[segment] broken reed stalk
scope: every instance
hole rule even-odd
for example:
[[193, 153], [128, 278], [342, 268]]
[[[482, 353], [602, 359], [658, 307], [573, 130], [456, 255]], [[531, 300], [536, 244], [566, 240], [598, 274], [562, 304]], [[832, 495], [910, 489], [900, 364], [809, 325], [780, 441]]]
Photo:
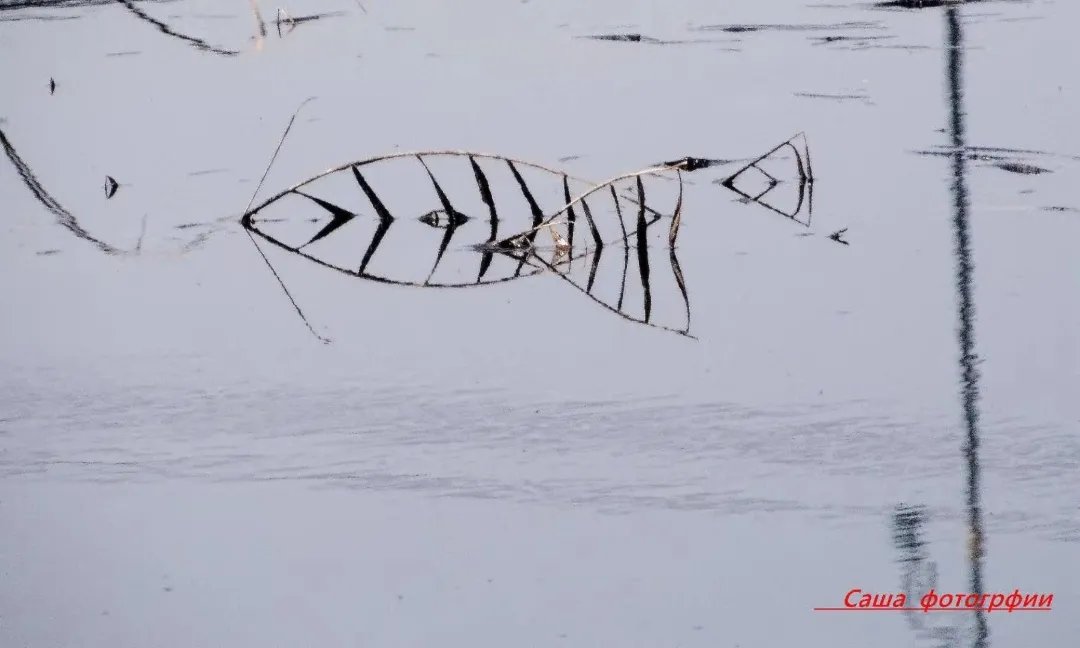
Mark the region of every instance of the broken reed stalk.
[[[719, 183], [748, 201], [756, 203], [774, 212], [808, 227], [812, 218], [814, 181], [808, 143], [805, 133], [800, 132], [751, 161]], [[794, 211], [789, 213], [761, 199], [778, 185], [779, 181], [758, 164], [786, 146], [791, 148], [795, 154], [797, 169], [799, 174], [798, 201]], [[760, 193], [755, 196], [745, 193], [736, 186], [736, 179], [750, 168], [755, 168], [769, 179], [769, 185]], [[802, 210], [804, 201], [809, 198], [809, 209], [806, 222], [799, 221], [797, 216]], [[803, 151], [799, 151], [794, 143], [797, 138], [802, 138]]]
[[[561, 207], [559, 211], [549, 216], [541, 222], [535, 224], [532, 228], [503, 239], [494, 244], [497, 248], [510, 246], [511, 242], [522, 237], [531, 235], [569, 209], [582, 202], [588, 197], [597, 192], [609, 187], [613, 189], [613, 185], [621, 180], [636, 179], [640, 184], [640, 177], [647, 175], [656, 175], [667, 171], [680, 169], [682, 164], [657, 166], [634, 172], [622, 174], [595, 185], [583, 193], [578, 195]], [[659, 212], [641, 203], [641, 208], [659, 216]], [[640, 192], [638, 201], [630, 198], [623, 198], [634, 204], [642, 199]], [[682, 184], [680, 175], [679, 179], [681, 196]]]
[[258, 245], [250, 230], [250, 209], [281, 149], [301, 109], [315, 98], [310, 96], [300, 104], [290, 119], [266, 168], [246, 208], [242, 219], [243, 229], [272, 273], [299, 316], [309, 330], [314, 336], [325, 344], [329, 344], [330, 340], [320, 335], [316, 332], [267, 257]]
[[[622, 298], [628, 273], [628, 265], [624, 264], [622, 271], [622, 288], [617, 306], [612, 305], [594, 295], [589, 288], [585, 288], [557, 268], [554, 264], [547, 261], [533, 251], [521, 252], [510, 250], [500, 251], [500, 254], [516, 258], [515, 253], [520, 254], [527, 264], [533, 267], [547, 270], [583, 294], [595, 303], [612, 313], [629, 322], [677, 334], [683, 337], [697, 341], [697, 337], [690, 333], [690, 307], [684, 279], [673, 248], [669, 256], [679, 289], [684, 299], [687, 316], [686, 327], [681, 329], [653, 322], [630, 315], [622, 310]], [[647, 273], [642, 280], [649, 281]], [[647, 287], [643, 286], [643, 290], [650, 291]], [[626, 246], [624, 250], [630, 249]]]
[[[488, 153], [450, 149], [424, 151], [405, 151], [386, 154], [349, 162], [326, 169], [273, 195], [254, 206], [249, 205], [242, 218], [245, 223], [249, 223], [253, 215], [271, 203], [324, 177], [354, 167], [361, 167], [379, 162], [407, 157], [417, 157], [458, 156], [473, 159], [487, 159], [531, 168], [560, 176], [566, 176], [576, 182], [591, 186], [590, 190], [578, 196], [549, 216], [548, 220], [555, 218], [570, 206], [575, 205], [594, 193], [618, 181], [642, 175], [654, 174], [661, 178], [660, 173], [683, 168], [684, 162], [655, 166], [636, 172], [619, 175], [601, 183], [595, 183], [534, 162]], [[496, 245], [538, 229], [534, 228], [495, 243]], [[654, 216], [663, 216], [659, 212], [647, 206], [646, 210]], [[634, 199], [624, 198], [633, 204]], [[543, 221], [536, 226], [543, 225]]]
[[258, 37], [263, 38], [267, 37], [267, 31], [265, 22], [257, 4], [257, 0], [249, 0], [252, 11], [256, 22]]
[[[774, 147], [767, 152], [753, 160], [728, 177], [723, 184], [731, 188], [734, 179], [752, 167], [757, 168], [768, 177], [772, 178], [772, 176], [759, 167], [756, 167], [758, 163], [764, 160], [786, 146], [791, 147], [795, 153], [798, 169], [800, 176], [800, 180], [804, 181], [813, 182], [813, 177], [809, 165], [809, 155], [808, 144], [804, 133], [800, 132], [783, 142]], [[805, 170], [802, 159], [802, 155], [792, 142], [798, 137], [802, 137], [807, 156], [807, 162]]]

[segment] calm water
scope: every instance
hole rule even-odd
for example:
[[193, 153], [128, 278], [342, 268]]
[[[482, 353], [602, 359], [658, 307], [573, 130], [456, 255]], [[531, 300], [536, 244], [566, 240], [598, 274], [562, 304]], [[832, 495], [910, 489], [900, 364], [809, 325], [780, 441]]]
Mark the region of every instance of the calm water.
[[[847, 646], [1066, 646], [1080, 629], [1080, 403], [1080, 214], [1075, 27], [1080, 11], [1064, 2], [973, 2], [920, 8], [803, 2], [439, 2], [326, 0], [280, 5], [233, 0], [104, 3], [0, 0], [0, 193], [4, 212], [0, 242], [0, 644], [7, 646]], [[1053, 592], [1051, 612], [829, 614], [849, 590], [924, 593], [930, 585], [942, 592]], [[561, 257], [556, 241], [570, 237], [567, 202], [603, 181], [690, 156], [712, 164], [683, 174], [678, 239], [668, 244], [681, 178], [674, 169], [619, 181], [587, 197], [601, 250], [579, 202], [571, 250]], [[554, 227], [537, 229], [532, 252], [476, 248], [531, 229], [537, 221], [529, 199]], [[789, 138], [793, 144], [722, 182]], [[260, 187], [262, 176], [295, 112], [287, 137]]]

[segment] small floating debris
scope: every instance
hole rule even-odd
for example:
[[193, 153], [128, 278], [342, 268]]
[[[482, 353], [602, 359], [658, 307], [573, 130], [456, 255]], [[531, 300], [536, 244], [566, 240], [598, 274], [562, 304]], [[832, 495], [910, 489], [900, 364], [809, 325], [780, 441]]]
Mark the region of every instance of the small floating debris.
[[582, 38], [593, 40], [620, 42], [649, 42], [654, 43], [659, 42], [657, 39], [643, 35], [639, 33], [618, 33], [614, 34], [602, 34], [583, 36]]
[[50, 95], [54, 95], [57, 85], [54, 78], [50, 77], [49, 84]]
[[828, 236], [829, 239], [844, 245], [849, 245], [849, 242], [843, 239], [843, 236], [849, 228], [844, 228], [834, 232]]
[[117, 181], [111, 176], [106, 176], [104, 188], [105, 190], [105, 195], [107, 199], [111, 199], [116, 193], [118, 189], [119, 185]]
[[685, 157], [678, 160], [665, 162], [658, 166], [677, 167], [684, 171], [691, 172], [702, 169], [718, 166], [733, 164], [737, 160], [725, 159], [713, 159], [689, 157]]
[[579, 36], [578, 38], [583, 39], [613, 42], [634, 43], [642, 43], [656, 45], [670, 45], [691, 44], [714, 43], [726, 43], [737, 42], [730, 39], [677, 39], [673, 40], [656, 38], [639, 33], [608, 33], [606, 34], [600, 34]]
[[448, 213], [440, 208], [426, 213], [419, 217], [418, 220], [423, 223], [437, 229], [446, 229], [449, 227], [456, 227], [461, 225], [468, 221], [469, 217], [458, 212]]
[[868, 95], [864, 94], [823, 93], [805, 92], [794, 92], [794, 96], [802, 98], [819, 99], [838, 101], [861, 101], [867, 104], [872, 103]]
[[1045, 206], [1040, 208], [1043, 211], [1064, 213], [1065, 212], [1080, 213], [1080, 208], [1065, 206]]
[[553, 222], [548, 226], [557, 255], [562, 256], [566, 254], [571, 250], [571, 246], [567, 240], [561, 236], [561, 235]]
[[47, 249], [36, 252], [36, 255], [41, 256], [49, 256], [58, 254], [62, 251], [58, 249]]
[[276, 24], [279, 36], [283, 36], [282, 27], [284, 25], [288, 27], [285, 33], [289, 32], [298, 25], [309, 22], [325, 18], [343, 15], [343, 12], [332, 12], [303, 15], [294, 17], [289, 15], [285, 9], [279, 8], [277, 13]]
[[214, 168], [212, 169], [206, 169], [193, 171], [186, 174], [190, 177], [194, 177], [207, 175], [224, 173], [230, 170], [226, 168]]

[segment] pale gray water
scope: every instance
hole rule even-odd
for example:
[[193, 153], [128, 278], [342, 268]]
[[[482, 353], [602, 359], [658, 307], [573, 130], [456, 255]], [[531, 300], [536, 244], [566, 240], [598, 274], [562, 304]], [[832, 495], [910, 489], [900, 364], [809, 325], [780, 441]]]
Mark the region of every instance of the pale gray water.
[[[266, 38], [244, 0], [119, 3], [0, 2], [0, 126], [11, 152], [0, 158], [4, 235], [0, 241], [0, 575], [0, 646], [527, 645], [756, 646], [1067, 645], [1078, 629], [1080, 534], [1080, 266], [1074, 256], [1080, 228], [1075, 25], [1080, 13], [1068, 3], [981, 2], [913, 11], [799, 2], [437, 2], [328, 0], [284, 7], [293, 15], [341, 12], [276, 33], [273, 4], [260, 3]], [[397, 151], [463, 149], [523, 159], [594, 181], [686, 156], [748, 161], [802, 130], [813, 162], [813, 210], [809, 228], [714, 184], [744, 162], [688, 173], [677, 253], [691, 308], [690, 338], [621, 319], [548, 271], [495, 285], [448, 289], [388, 285], [336, 272], [259, 241], [325, 346], [307, 330], [238, 222], [291, 114], [309, 97], [255, 203], [330, 167]], [[939, 591], [1054, 592], [1053, 612], [927, 615], [814, 613], [854, 588], [897, 593], [906, 570], [892, 536], [897, 505], [926, 506], [925, 551], [937, 566]], [[414, 220], [435, 197], [426, 175], [372, 167], [371, 179], [398, 217], [371, 258], [371, 271], [424, 281], [444, 233]], [[469, 221], [451, 241], [434, 277], [473, 282], [489, 225], [471, 180], [448, 166], [433, 169]], [[321, 195], [361, 215], [313, 249], [355, 270], [376, 232], [373, 214], [348, 172], [329, 177]], [[667, 259], [667, 218], [649, 229], [653, 321], [680, 328], [686, 312]], [[291, 195], [274, 214], [303, 242], [328, 220], [316, 205]], [[624, 248], [608, 245], [597, 267], [596, 294], [618, 295]], [[771, 196], [783, 210], [797, 195], [790, 148], [768, 170], [786, 174]], [[625, 301], [641, 316], [637, 251], [630, 246]], [[521, 200], [510, 178], [490, 172], [499, 206]], [[522, 202], [501, 212], [508, 235], [531, 220]], [[37, 199], [15, 164], [19, 160], [56, 203]], [[513, 275], [514, 263], [496, 258], [489, 275]], [[77, 220], [81, 239], [50, 204]], [[581, 37], [638, 34], [628, 42]], [[120, 183], [106, 200], [106, 175]]]

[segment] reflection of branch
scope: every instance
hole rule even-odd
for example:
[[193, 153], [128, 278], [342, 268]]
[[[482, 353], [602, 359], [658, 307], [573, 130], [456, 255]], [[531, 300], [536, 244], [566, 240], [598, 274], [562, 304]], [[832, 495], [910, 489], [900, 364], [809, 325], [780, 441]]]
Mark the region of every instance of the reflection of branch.
[[[686, 322], [684, 328], [676, 328], [651, 322], [651, 305], [652, 287], [648, 246], [646, 242], [646, 230], [661, 220], [660, 215], [646, 219], [643, 199], [639, 204], [637, 226], [632, 234], [623, 229], [623, 236], [620, 240], [624, 251], [618, 302], [613, 306], [592, 293], [593, 283], [603, 254], [615, 241], [596, 247], [592, 253], [585, 253], [577, 257], [592, 256], [587, 284], [584, 288], [568, 274], [572, 258], [561, 262], [544, 260], [535, 248], [521, 250], [499, 249], [500, 254], [552, 273], [607, 310], [630, 322], [675, 333], [693, 339], [698, 339], [689, 333], [691, 308], [685, 280], [677, 258], [676, 247], [672, 244], [669, 248], [669, 260], [674, 277], [685, 306]], [[629, 252], [631, 235], [635, 237], [640, 279], [644, 298], [644, 318], [639, 318], [631, 315], [624, 310], [623, 303], [627, 278], [629, 274]], [[677, 212], [674, 216], [676, 221], [680, 218]]]
[[[749, 202], [753, 202], [809, 228], [812, 218], [813, 200], [813, 177], [808, 144], [804, 133], [799, 133], [748, 163], [719, 184], [736, 193]], [[795, 154], [798, 176], [798, 194], [796, 207], [790, 212], [782, 210], [765, 200], [765, 196], [780, 184], [779, 180], [758, 165], [785, 147], [790, 147]], [[752, 196], [739, 189], [735, 184], [738, 177], [752, 168], [765, 175], [769, 180], [767, 187], [759, 194]], [[808, 208], [806, 222], [800, 221], [797, 217], [802, 210], [804, 200], [807, 200]], [[795, 139], [801, 139], [803, 146], [802, 152], [794, 145]]]
[[[502, 156], [463, 151], [428, 151], [390, 154], [361, 160], [327, 170], [280, 192], [245, 212], [240, 223], [249, 233], [321, 266], [355, 277], [390, 284], [423, 287], [464, 287], [503, 282], [553, 269], [560, 275], [577, 260], [589, 256], [588, 250], [573, 252], [584, 242], [575, 229], [581, 215], [589, 229], [593, 250], [587, 287], [580, 289], [598, 302], [591, 294], [605, 242], [601, 236], [589, 202], [590, 196], [610, 196], [619, 221], [624, 251], [622, 283], [616, 312], [622, 312], [629, 258], [629, 235], [637, 234], [637, 259], [643, 293], [645, 317], [640, 322], [651, 326], [653, 293], [646, 230], [666, 216], [646, 202], [643, 176], [654, 176], [669, 182], [672, 178], [657, 174], [674, 170], [678, 184], [678, 196], [667, 234], [668, 243], [673, 248], [678, 236], [683, 200], [682, 170], [698, 168], [690, 158], [619, 176], [604, 183], [594, 184], [537, 164]], [[443, 227], [443, 216], [447, 218], [444, 232], [427, 278], [419, 281], [398, 279], [370, 273], [369, 264], [396, 219], [360, 170], [371, 164], [407, 157], [415, 158], [434, 190], [439, 206], [419, 219], [433, 228]], [[459, 226], [469, 219], [452, 204], [427, 160], [440, 156], [468, 160], [480, 199], [487, 207], [491, 231], [486, 242], [474, 247], [481, 253], [479, 274], [467, 283], [436, 283], [431, 280]], [[346, 169], [350, 171], [379, 219], [378, 227], [369, 242], [358, 270], [353, 270], [347, 263], [325, 260], [307, 251], [309, 245], [330, 236], [357, 217], [356, 213], [317, 197], [306, 187], [322, 178]], [[289, 243], [261, 227], [260, 211], [291, 193], [317, 205], [330, 214], [331, 220], [312, 235], [306, 235], [299, 244]], [[532, 227], [501, 242], [497, 241], [499, 214], [488, 178], [478, 161], [483, 159], [500, 162], [509, 173], [531, 215]], [[550, 212], [544, 212], [522, 170], [526, 167], [556, 176], [561, 185], [564, 202]], [[567, 242], [553, 232], [560, 255], [549, 264], [538, 263], [532, 254], [535, 240], [541, 229], [555, 227], [556, 218], [564, 214], [572, 242]], [[656, 326], [688, 335], [690, 308], [685, 280], [673, 249], [669, 255], [674, 277], [686, 309], [687, 327], [680, 329]], [[515, 262], [514, 275], [485, 278], [496, 253]], [[622, 203], [636, 206], [637, 227], [629, 233], [623, 219]], [[615, 181], [632, 179], [637, 190], [623, 195], [616, 191]], [[585, 184], [584, 192], [573, 197], [570, 190], [570, 179]], [[622, 313], [628, 320], [639, 320]], [[527, 264], [532, 271], [523, 272]]]
[[116, 0], [137, 17], [153, 25], [159, 31], [165, 34], [186, 42], [196, 48], [200, 50], [225, 56], [234, 56], [240, 53], [237, 51], [224, 49], [215, 47], [201, 39], [178, 32], [165, 23], [154, 18], [136, 6], [132, 0]]
[[644, 190], [640, 176], [636, 178], [639, 208], [637, 219], [636, 235], [638, 263], [643, 293], [644, 321], [648, 323], [651, 316], [651, 293], [649, 277], [650, 272], [647, 247]]
[[[591, 185], [589, 189], [570, 200], [556, 212], [539, 221], [534, 220], [533, 228], [505, 238], [495, 244], [498, 248], [520, 248], [523, 239], [531, 244], [538, 230], [549, 225], [561, 214], [568, 211], [580, 202], [588, 217], [589, 213], [585, 202], [588, 197], [607, 188], [611, 188], [614, 201], [617, 209], [620, 198], [615, 194], [613, 188], [616, 183], [622, 180], [639, 179], [643, 176], [652, 176], [663, 178], [661, 173], [671, 171], [677, 171], [684, 168], [685, 160], [675, 162], [648, 168], [638, 171], [618, 175], [603, 182]], [[660, 212], [647, 205], [642, 205], [643, 209], [653, 216], [661, 216]], [[639, 201], [627, 197], [622, 199], [637, 205]], [[680, 189], [681, 193], [681, 176], [679, 176]], [[593, 221], [589, 216], [590, 225]]]
[[0, 128], [0, 144], [26, 186], [43, 206], [56, 216], [58, 224], [66, 228], [79, 238], [90, 242], [103, 252], [112, 255], [122, 255], [128, 253], [98, 239], [89, 234], [78, 222], [76, 218], [56, 201], [45, 189], [40, 183], [28, 165], [21, 159], [4, 133]]
[[[489, 215], [490, 233], [486, 243], [490, 246], [496, 240], [498, 229], [498, 217], [489, 183], [484, 173], [473, 156], [469, 155], [469, 159], [482, 201], [488, 207]], [[480, 283], [487, 271], [493, 258], [493, 252], [489, 248], [483, 254], [476, 283]]]
[[[597, 248], [604, 245], [585, 197], [607, 188], [618, 211], [621, 200], [635, 205], [643, 201], [643, 193], [636, 199], [618, 196], [613, 189], [615, 180], [656, 174], [661, 171], [682, 169], [683, 161], [622, 175], [601, 184], [593, 184], [535, 163], [485, 153], [445, 151], [405, 152], [373, 157], [332, 168], [290, 187], [267, 199], [254, 208], [249, 207], [240, 221], [247, 230], [280, 247], [323, 265], [363, 278], [400, 285], [425, 285], [433, 287], [458, 287], [506, 281], [516, 277], [501, 278], [494, 281], [483, 281], [496, 251], [510, 247], [509, 242], [519, 240], [530, 246], [540, 230], [561, 214], [567, 214], [572, 224], [576, 218], [575, 206], [580, 205]], [[483, 253], [476, 282], [464, 284], [439, 284], [427, 282], [420, 284], [373, 275], [367, 272], [366, 267], [393, 218], [358, 169], [371, 164], [408, 157], [417, 159], [432, 183], [442, 209], [452, 223], [443, 238], [435, 265], [448, 245], [457, 225], [464, 222], [465, 217], [453, 207], [425, 160], [439, 156], [469, 159], [481, 200], [488, 207], [491, 233], [486, 244], [480, 246]], [[376, 238], [371, 242], [359, 271], [354, 272], [341, 268], [310, 255], [301, 248], [328, 236], [354, 218], [356, 214], [300, 190], [323, 177], [349, 168], [382, 222]], [[289, 194], [296, 194], [314, 202], [330, 213], [333, 219], [302, 246], [291, 245], [261, 230], [254, 220], [255, 215], [265, 207]], [[488, 180], [478, 163], [479, 158], [502, 162], [511, 173], [532, 215], [532, 228], [501, 241], [496, 240], [499, 217]], [[519, 170], [522, 166], [560, 176], [565, 196], [569, 196], [569, 179], [585, 184], [592, 188], [571, 199], [547, 216], [537, 202], [531, 189]], [[682, 198], [681, 175], [679, 179], [679, 201], [669, 237], [677, 230]], [[648, 205], [641, 206], [653, 221], [661, 216], [660, 212]], [[519, 261], [515, 276], [520, 276], [524, 265]]]
[[[278, 282], [283, 292], [290, 301], [296, 312], [310, 332], [324, 344], [328, 344], [330, 340], [318, 334], [312, 326], [273, 265], [259, 246], [250, 229], [245, 228], [245, 232], [260, 256]], [[291, 117], [263, 174], [245, 209], [249, 210], [260, 190], [291, 130], [299, 113], [307, 103], [315, 98], [310, 97], [301, 103]]]
[[[299, 190], [310, 181], [296, 186], [272, 198], [259, 207], [246, 213], [241, 221], [246, 230], [255, 234], [279, 247], [325, 267], [356, 277], [389, 284], [425, 287], [466, 287], [479, 285], [487, 266], [482, 262], [481, 273], [476, 283], [449, 284], [433, 283], [431, 279], [456, 230], [466, 219], [453, 206], [420, 154], [411, 154], [418, 159], [430, 178], [448, 219], [446, 231], [440, 243], [433, 268], [424, 282], [398, 280], [369, 273], [367, 267], [396, 219], [380, 198], [375, 190], [360, 171], [361, 161], [349, 167], [358, 185], [368, 200], [379, 219], [379, 224], [372, 237], [360, 263], [359, 269], [354, 272], [334, 265], [304, 252], [303, 248], [315, 241], [325, 237], [354, 218], [356, 214]], [[252, 223], [252, 217], [264, 206], [288, 193], [296, 194], [311, 200], [331, 214], [332, 221], [304, 245], [292, 246], [261, 230]], [[497, 214], [486, 178], [471, 158], [483, 199], [490, 206], [493, 229], [497, 221]], [[496, 283], [519, 278], [519, 274], [511, 277], [491, 280], [484, 283]]]

